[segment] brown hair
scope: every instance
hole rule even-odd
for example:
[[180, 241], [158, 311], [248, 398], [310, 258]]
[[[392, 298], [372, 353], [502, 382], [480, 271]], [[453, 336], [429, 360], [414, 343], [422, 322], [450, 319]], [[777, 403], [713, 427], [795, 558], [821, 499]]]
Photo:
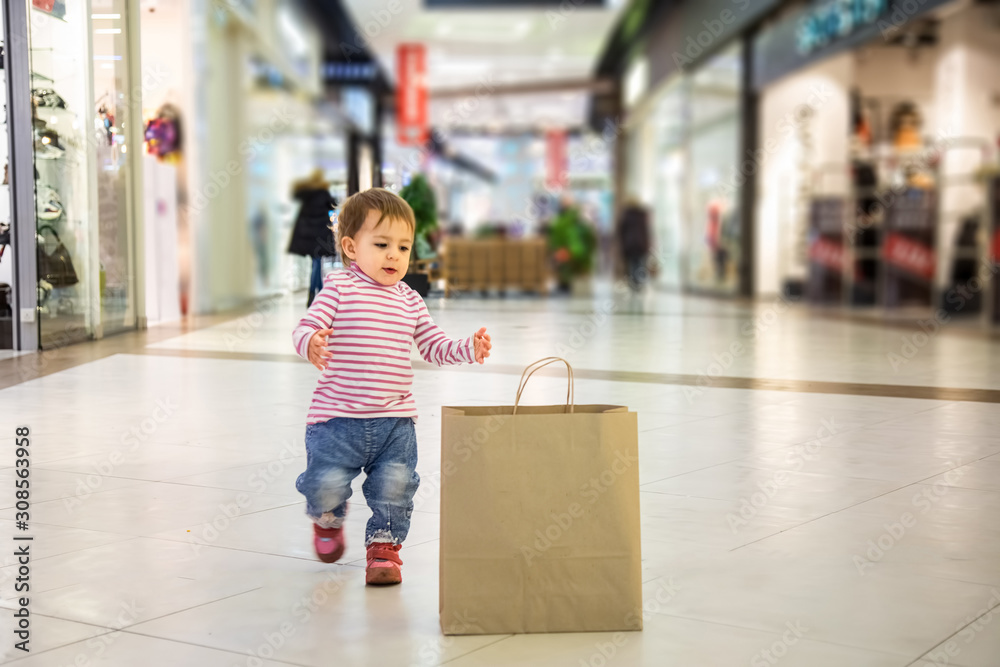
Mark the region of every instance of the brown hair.
[[347, 198], [342, 205], [338, 218], [337, 235], [336, 241], [338, 250], [342, 247], [342, 238], [353, 238], [361, 228], [371, 210], [379, 211], [380, 216], [375, 226], [380, 225], [386, 218], [402, 220], [407, 223], [411, 231], [415, 230], [415, 217], [412, 209], [406, 201], [394, 193], [383, 188], [372, 188], [365, 191], [359, 192]]

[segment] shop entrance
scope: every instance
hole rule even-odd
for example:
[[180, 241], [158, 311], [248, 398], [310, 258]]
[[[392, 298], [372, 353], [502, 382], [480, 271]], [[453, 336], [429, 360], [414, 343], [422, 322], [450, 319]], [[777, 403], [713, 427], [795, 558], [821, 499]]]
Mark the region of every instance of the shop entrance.
[[1000, 98], [992, 74], [1000, 65], [1000, 8], [996, 4], [968, 6], [952, 3], [908, 22], [902, 28], [850, 50], [842, 51], [768, 84], [761, 90], [760, 137], [763, 159], [758, 181], [756, 284], [760, 293], [799, 292], [811, 303], [876, 308], [904, 315], [943, 311], [949, 314], [992, 316], [992, 239], [995, 207], [987, 195], [998, 164], [997, 142], [1000, 137]]

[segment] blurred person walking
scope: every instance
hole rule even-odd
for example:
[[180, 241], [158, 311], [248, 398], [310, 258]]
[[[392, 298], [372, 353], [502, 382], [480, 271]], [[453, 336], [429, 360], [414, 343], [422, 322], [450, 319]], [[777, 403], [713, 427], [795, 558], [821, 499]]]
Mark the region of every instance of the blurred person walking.
[[311, 305], [317, 293], [321, 290], [323, 285], [322, 266], [322, 257], [336, 257], [336, 251], [330, 231], [333, 211], [337, 206], [336, 199], [329, 193], [329, 183], [324, 179], [323, 170], [316, 168], [307, 179], [298, 181], [293, 184], [292, 197], [301, 202], [288, 249], [289, 253], [309, 257], [313, 260], [307, 308]]
[[618, 227], [618, 238], [627, 278], [631, 289], [636, 292], [641, 290], [648, 274], [647, 265], [651, 245], [648, 210], [632, 197], [627, 202], [620, 219]]

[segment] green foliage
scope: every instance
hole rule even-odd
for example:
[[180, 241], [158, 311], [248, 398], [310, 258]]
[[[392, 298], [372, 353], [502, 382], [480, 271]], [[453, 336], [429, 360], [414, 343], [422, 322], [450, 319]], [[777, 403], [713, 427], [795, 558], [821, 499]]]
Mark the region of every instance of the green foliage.
[[569, 256], [567, 261], [559, 263], [557, 268], [561, 281], [567, 281], [571, 276], [588, 274], [592, 270], [597, 244], [596, 236], [588, 224], [584, 221], [577, 208], [572, 206], [563, 210], [554, 218], [550, 229], [549, 240], [550, 249], [557, 252], [565, 248]]
[[435, 230], [438, 225], [436, 199], [435, 194], [423, 174], [416, 174], [411, 180], [409, 184], [402, 188], [400, 195], [413, 209], [416, 221], [416, 229], [415, 234], [418, 239]]

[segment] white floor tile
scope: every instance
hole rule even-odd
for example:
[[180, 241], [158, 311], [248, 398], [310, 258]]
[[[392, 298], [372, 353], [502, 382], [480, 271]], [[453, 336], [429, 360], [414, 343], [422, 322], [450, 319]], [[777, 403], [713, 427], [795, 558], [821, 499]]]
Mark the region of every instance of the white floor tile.
[[[14, 663], [26, 667], [52, 667], [58, 665], [89, 665], [104, 667], [121, 667], [125, 665], [142, 665], [146, 667], [176, 667], [180, 665], [200, 666], [217, 665], [246, 665], [251, 656], [196, 646], [188, 643], [170, 641], [123, 632], [118, 632], [32, 656]], [[288, 663], [266, 660], [252, 662], [255, 667], [287, 667]]]
[[[724, 387], [707, 376], [722, 358], [727, 378], [1000, 389], [996, 340], [939, 335], [896, 373], [885, 359], [899, 344], [899, 329], [811, 318], [796, 305], [757, 337], [744, 328], [769, 307], [656, 294], [618, 304], [617, 314], [567, 354], [577, 373], [576, 402], [624, 404], [638, 413], [645, 629], [642, 633], [444, 637], [438, 624], [441, 405], [511, 405], [521, 366], [556, 352], [590, 316], [594, 303], [580, 300], [428, 300], [437, 323], [457, 337], [486, 324], [494, 337], [494, 354], [486, 366], [439, 370], [418, 363], [414, 383], [421, 485], [404, 549], [403, 586], [375, 591], [364, 586], [366, 508], [357, 478], [346, 530], [348, 549], [341, 564], [323, 565], [313, 554], [311, 526], [294, 483], [305, 466], [304, 418], [318, 373], [292, 354], [289, 331], [303, 310], [297, 294], [244, 336], [236, 320], [155, 344], [155, 349], [267, 354], [270, 360], [119, 354], [1, 390], [0, 452], [14, 444], [8, 414], [32, 426], [32, 610], [35, 622], [33, 654], [14, 665], [304, 665], [354, 664], [469, 665], [851, 665], [878, 667], [931, 664], [949, 638], [956, 643], [948, 665], [996, 667], [1000, 646], [1000, 559], [1000, 411], [997, 404]], [[564, 402], [567, 379], [555, 371], [531, 379], [525, 404]], [[0, 558], [0, 606], [10, 608], [17, 566], [10, 555]], [[642, 382], [617, 372], [698, 376], [702, 387]], [[13, 500], [0, 500], [0, 528], [13, 533]], [[10, 487], [15, 469], [0, 460], [0, 486]], [[746, 349], [730, 361], [724, 356], [734, 341]], [[803, 632], [793, 644], [785, 641], [790, 624]], [[668, 580], [677, 586], [668, 599], [658, 598]], [[959, 631], [978, 617], [974, 632]]]

